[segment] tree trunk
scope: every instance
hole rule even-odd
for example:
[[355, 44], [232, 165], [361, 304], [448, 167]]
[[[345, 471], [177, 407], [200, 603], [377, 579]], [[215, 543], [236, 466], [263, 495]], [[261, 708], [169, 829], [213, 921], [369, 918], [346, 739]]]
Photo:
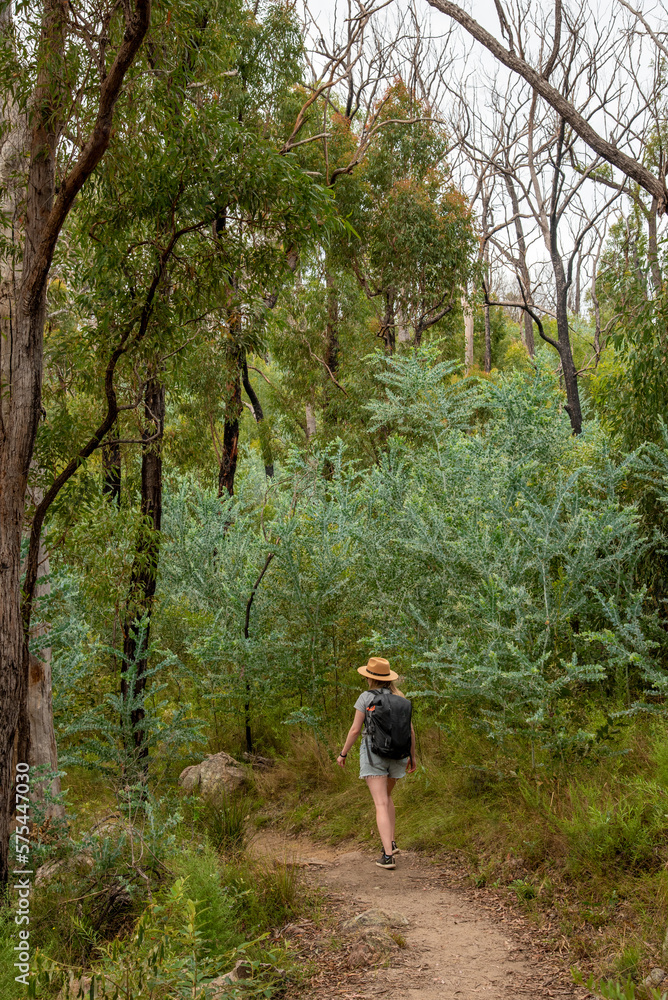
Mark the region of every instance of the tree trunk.
[[[328, 270], [325, 276], [327, 300], [327, 317], [325, 333], [324, 360], [332, 376], [336, 378], [338, 373], [340, 348], [339, 339], [339, 305], [334, 277]], [[326, 424], [335, 427], [338, 421], [335, 410], [336, 388], [329, 374], [326, 374], [325, 401], [323, 416]]]
[[226, 491], [230, 497], [234, 495], [234, 482], [238, 459], [239, 421], [243, 408], [241, 396], [241, 384], [244, 352], [241, 346], [242, 320], [240, 310], [235, 306], [229, 310], [229, 330], [233, 345], [229, 353], [228, 364], [228, 377], [225, 398], [225, 417], [222, 450], [219, 471], [218, 496], [222, 497]]
[[[55, 200], [55, 150], [61, 126], [61, 113], [69, 97], [62, 91], [68, 74], [64, 67], [65, 36], [69, 22], [69, 9], [65, 0], [43, 0], [41, 32], [35, 55], [37, 75], [30, 103], [30, 135], [27, 141], [27, 179], [21, 211], [25, 220], [20, 285], [2, 308], [10, 323], [4, 323], [2, 333], [10, 332], [8, 340], [0, 336], [0, 902], [7, 882], [11, 810], [12, 752], [20, 711], [22, 720], [17, 747], [26, 764], [29, 735], [26, 709], [30, 660], [27, 644], [31, 603], [21, 609], [20, 562], [27, 481], [41, 409], [43, 339], [48, 275], [59, 234], [79, 191], [104, 155], [111, 135], [115, 106], [125, 76], [145, 36], [150, 18], [150, 0], [137, 0], [134, 9], [128, 4], [124, 9], [125, 32], [101, 86], [94, 123], [68, 174], [61, 178]], [[3, 23], [10, 21], [9, 5], [4, 5]]]
[[574, 435], [582, 432], [582, 417], [576, 371], [572, 353], [568, 316], [568, 295], [570, 282], [567, 278], [558, 245], [558, 227], [560, 216], [558, 209], [558, 195], [562, 178], [561, 161], [566, 122], [562, 119], [560, 124], [554, 170], [549, 227], [549, 249], [555, 281], [558, 346], [567, 399], [566, 410], [569, 416]]
[[[164, 385], [154, 376], [148, 381], [145, 391], [145, 427], [143, 433], [141, 485], [141, 507], [142, 523], [139, 530], [128, 598], [126, 604], [122, 674], [126, 673], [130, 663], [137, 662], [137, 669], [133, 690], [133, 696], [143, 698], [146, 683], [147, 651], [149, 642], [150, 620], [155, 592], [159, 557], [162, 501], [162, 442], [164, 430], [165, 400]], [[135, 757], [137, 772], [133, 777], [146, 776], [148, 768], [148, 750], [142, 725], [145, 713], [140, 703], [131, 712], [133, 734], [125, 734], [127, 751]], [[124, 701], [129, 698], [129, 685], [126, 677], [121, 676], [121, 691]], [[142, 647], [138, 646], [139, 624], [145, 615], [147, 624], [142, 639]]]
[[231, 498], [234, 494], [234, 482], [238, 459], [239, 421], [237, 417], [230, 419], [226, 417], [224, 427], [222, 454], [219, 472], [218, 497], [222, 497], [226, 491]]
[[396, 328], [395, 305], [395, 291], [391, 287], [385, 294], [385, 299], [386, 307], [385, 314], [381, 322], [381, 327], [378, 335], [383, 339], [387, 353], [391, 355], [394, 354], [396, 346]]
[[328, 271], [326, 274], [327, 308], [326, 340], [325, 347], [325, 361], [333, 374], [337, 373], [339, 365], [339, 352], [340, 348], [338, 335], [339, 315], [339, 306], [335, 283], [333, 275]]
[[[506, 172], [504, 176], [507, 190], [510, 198], [514, 217], [518, 251], [519, 275], [521, 279], [527, 303], [530, 307], [533, 303], [531, 287], [531, 279], [527, 261], [527, 252], [520, 213], [520, 209], [516, 191], [512, 178]], [[523, 311], [523, 323], [522, 340], [530, 357], [535, 357], [535, 344], [532, 318], [527, 311]]]
[[[485, 282], [491, 285], [491, 272], [489, 246], [489, 206], [490, 194], [489, 190], [484, 190], [482, 204], [482, 221], [483, 227], [481, 261], [484, 265]], [[491, 372], [491, 327], [490, 308], [487, 294], [483, 306], [484, 324], [484, 371], [487, 373]]]
[[306, 435], [307, 443], [317, 432], [317, 428], [314, 407], [308, 403], [305, 406]]
[[[566, 410], [569, 416], [574, 435], [582, 432], [582, 417], [576, 369], [571, 348], [568, 318], [568, 287], [561, 258], [556, 249], [552, 253], [552, 261], [555, 278], [556, 296], [556, 309], [558, 340], [558, 347], [567, 399]], [[553, 246], [557, 240], [553, 240]]]
[[465, 365], [467, 373], [472, 370], [474, 362], [474, 316], [470, 304], [463, 292], [461, 301], [464, 320], [465, 360]]
[[25, 208], [25, 236], [20, 285], [15, 296], [9, 296], [9, 338], [0, 343], [0, 553], [0, 897], [8, 876], [8, 853], [13, 797], [10, 791], [15, 732], [20, 721], [16, 747], [18, 762], [29, 763], [29, 727], [26, 707], [28, 687], [29, 656], [21, 611], [20, 560], [27, 482], [40, 413], [42, 380], [43, 336], [46, 305], [46, 278], [33, 288], [31, 270], [42, 234], [54, 201], [57, 119], [51, 98], [59, 93], [53, 81], [62, 57], [67, 10], [61, 3], [45, 3], [40, 44], [41, 65], [33, 97], [33, 126], [29, 141], [30, 148]]
[[648, 223], [648, 254], [655, 296], [659, 295], [663, 286], [663, 278], [659, 261], [657, 234], [657, 217], [658, 203], [656, 198], [653, 198], [647, 217]]
[[490, 306], [486, 301], [484, 307], [485, 341], [484, 371], [488, 373], [491, 372], [492, 363], [491, 360], [491, 329]]

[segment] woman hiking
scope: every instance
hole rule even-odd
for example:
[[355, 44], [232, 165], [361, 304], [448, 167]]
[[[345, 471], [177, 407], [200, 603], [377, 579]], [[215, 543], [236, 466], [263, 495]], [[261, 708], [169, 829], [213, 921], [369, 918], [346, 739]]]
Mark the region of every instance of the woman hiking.
[[374, 703], [380, 690], [387, 690], [393, 695], [405, 698], [395, 685], [398, 675], [390, 669], [389, 661], [380, 657], [371, 657], [366, 665], [358, 668], [358, 673], [368, 679], [368, 690], [362, 692], [355, 703], [355, 716], [342, 750], [337, 759], [337, 764], [344, 768], [347, 755], [365, 726], [366, 732], [360, 748], [360, 777], [366, 780], [376, 808], [376, 821], [382, 844], [383, 852], [376, 864], [382, 868], [393, 869], [397, 866], [393, 856], [399, 852], [395, 840], [395, 809], [391, 794], [397, 780], [416, 770], [417, 766], [415, 754], [415, 734], [411, 721], [410, 754], [401, 760], [373, 753], [369, 736], [369, 725], [365, 724], [370, 710], [374, 711]]

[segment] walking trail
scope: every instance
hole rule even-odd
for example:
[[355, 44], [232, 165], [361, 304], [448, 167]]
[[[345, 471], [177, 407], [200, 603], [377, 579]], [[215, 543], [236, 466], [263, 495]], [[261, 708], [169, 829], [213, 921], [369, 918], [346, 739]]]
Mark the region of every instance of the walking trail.
[[[293, 943], [313, 972], [307, 991], [303, 986], [285, 996], [302, 1000], [357, 1000], [382, 996], [397, 1000], [510, 1000], [514, 998], [585, 998], [592, 994], [573, 985], [565, 959], [539, 942], [537, 933], [513, 907], [504, 903], [494, 891], [463, 888], [464, 875], [454, 864], [435, 863], [409, 850], [399, 854], [395, 871], [379, 870], [372, 852], [342, 847], [338, 850], [303, 838], [285, 837], [267, 829], [256, 836], [251, 850], [271, 863], [299, 866], [302, 883], [319, 888], [324, 898], [323, 914], [317, 921], [303, 920], [283, 928], [281, 934]], [[396, 915], [393, 927], [358, 929], [348, 934], [343, 922], [373, 908], [404, 917], [409, 923], [403, 924]]]

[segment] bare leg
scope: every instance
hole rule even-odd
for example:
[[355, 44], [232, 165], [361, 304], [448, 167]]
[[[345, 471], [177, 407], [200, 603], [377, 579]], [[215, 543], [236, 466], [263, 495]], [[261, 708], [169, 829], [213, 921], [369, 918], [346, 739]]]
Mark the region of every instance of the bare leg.
[[393, 830], [389, 810], [390, 797], [388, 793], [388, 778], [384, 776], [372, 776], [365, 779], [373, 798], [376, 809], [376, 821], [385, 854], [391, 855], [392, 851], [391, 843]]
[[395, 806], [392, 797], [392, 791], [396, 783], [397, 779], [389, 778], [387, 780], [388, 804], [388, 809], [391, 827], [391, 840], [395, 842]]

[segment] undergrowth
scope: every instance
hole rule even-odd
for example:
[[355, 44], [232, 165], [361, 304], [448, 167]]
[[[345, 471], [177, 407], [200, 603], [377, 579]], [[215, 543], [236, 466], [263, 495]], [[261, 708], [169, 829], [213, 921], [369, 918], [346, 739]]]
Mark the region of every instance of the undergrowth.
[[[668, 892], [668, 726], [663, 719], [634, 720], [595, 752], [554, 759], [554, 754], [532, 752], [518, 747], [493, 745], [471, 727], [466, 717], [450, 713], [446, 732], [434, 728], [421, 732], [418, 772], [399, 781], [394, 796], [397, 808], [397, 838], [400, 845], [436, 855], [454, 851], [462, 860], [472, 884], [508, 891], [539, 929], [549, 919], [555, 931], [547, 934], [555, 945], [566, 938], [577, 966], [589, 973], [639, 983], [652, 967], [666, 963], [665, 945]], [[358, 776], [357, 747], [349, 755], [345, 771], [334, 765], [335, 752], [345, 734], [343, 727], [326, 742], [304, 733], [294, 736], [290, 748], [273, 769], [257, 779], [265, 801], [265, 812], [295, 832], [315, 833], [333, 843], [351, 839], [375, 844], [378, 837], [368, 790]]]
[[[76, 993], [83, 983], [88, 996], [91, 976], [100, 997], [103, 983], [113, 992], [120, 982], [123, 1000], [186, 996], [199, 999], [207, 981], [229, 970], [240, 957], [250, 964], [259, 995], [270, 997], [278, 987], [274, 970], [278, 964], [289, 972], [294, 964], [288, 953], [269, 942], [270, 932], [306, 912], [312, 912], [317, 902], [314, 892], [297, 891], [296, 874], [290, 866], [265, 864], [246, 852], [244, 841], [251, 803], [244, 795], [228, 797], [215, 807], [196, 798], [147, 800], [142, 809], [133, 811], [131, 824], [119, 811], [108, 814], [109, 801], [102, 801], [104, 821], [91, 824], [90, 799], [84, 816], [76, 813], [76, 800], [68, 833], [36, 847], [43, 865], [31, 901], [31, 935], [34, 977], [31, 996], [55, 997], [70, 980]], [[16, 935], [11, 910], [0, 910], [0, 999], [16, 1000], [25, 994], [25, 986], [15, 984], [12, 953]], [[73, 784], [91, 791], [80, 775]]]

